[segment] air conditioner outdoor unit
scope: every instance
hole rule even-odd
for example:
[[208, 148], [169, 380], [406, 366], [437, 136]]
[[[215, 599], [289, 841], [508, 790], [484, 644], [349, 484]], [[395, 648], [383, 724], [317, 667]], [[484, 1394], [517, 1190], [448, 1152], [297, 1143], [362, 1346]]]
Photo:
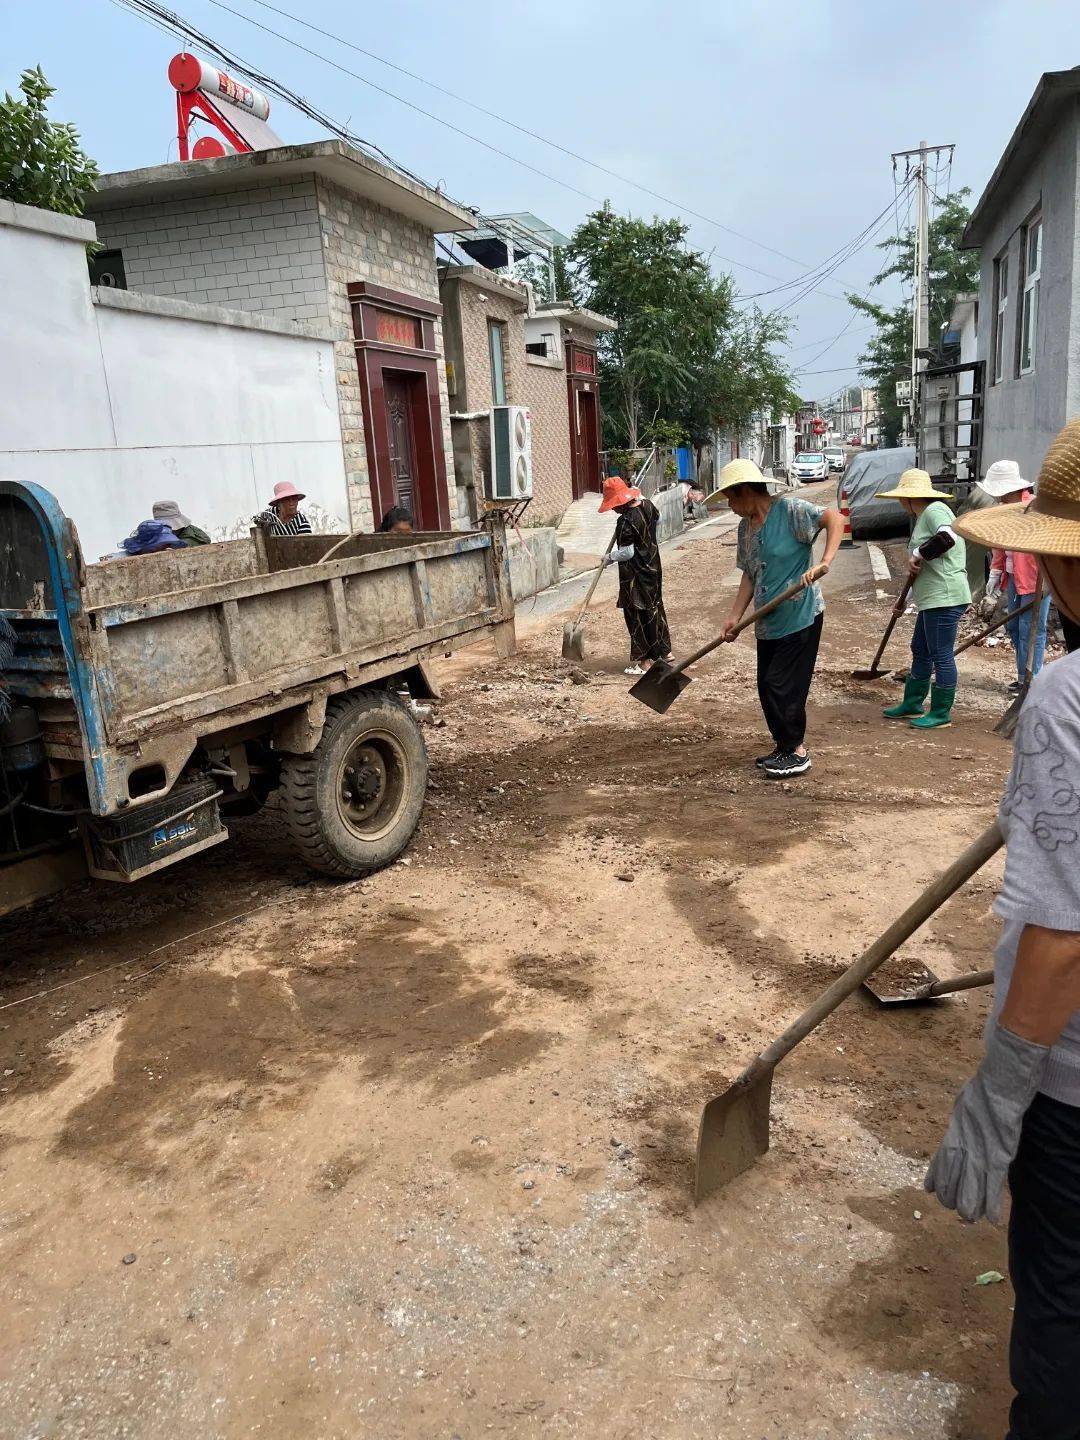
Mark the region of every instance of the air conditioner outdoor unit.
[[492, 408], [490, 422], [491, 460], [489, 481], [491, 498], [496, 500], [515, 501], [531, 498], [533, 491], [530, 412], [526, 407], [511, 405], [497, 405]]

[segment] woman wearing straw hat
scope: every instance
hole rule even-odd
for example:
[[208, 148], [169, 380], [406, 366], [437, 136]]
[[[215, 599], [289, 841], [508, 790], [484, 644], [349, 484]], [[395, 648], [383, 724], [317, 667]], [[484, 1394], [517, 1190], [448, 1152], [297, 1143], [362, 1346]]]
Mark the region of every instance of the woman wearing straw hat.
[[616, 511], [615, 545], [605, 556], [604, 564], [619, 563], [619, 592], [617, 605], [623, 612], [630, 639], [631, 659], [624, 673], [636, 676], [644, 673], [643, 662], [670, 659], [670, 636], [662, 595], [662, 570], [658, 540], [659, 512], [637, 487], [628, 485], [620, 476], [605, 478], [600, 513]]
[[[995, 955], [995, 995], [982, 1064], [957, 1099], [947, 1131], [926, 1175], [926, 1188], [967, 1221], [1000, 1218], [1006, 1174], [1013, 1199], [1009, 1224], [1009, 1259], [1014, 1301], [1009, 1370], [1016, 1391], [1008, 1440], [1074, 1440], [1080, 1432], [1080, 655], [1070, 655], [1046, 667], [1033, 684], [1020, 713], [1012, 767], [998, 816], [1007, 847], [1003, 885], [993, 908], [1005, 923]], [[1059, 610], [1080, 625], [1080, 420], [1073, 420], [1050, 446], [1032, 503], [975, 511], [956, 522], [961, 533], [979, 544], [1037, 556]]]
[[[983, 607], [995, 606], [1004, 588], [1008, 610], [1012, 611], [1033, 598], [1038, 576], [1038, 563], [1031, 555], [996, 547], [992, 554], [991, 566]], [[1006, 627], [1016, 653], [1017, 679], [1009, 687], [1010, 692], [1017, 693], [1024, 687], [1026, 659], [1032, 622], [1036, 624], [1033, 676], [1041, 669], [1045, 651], [1050, 594], [1043, 595], [1037, 617], [1030, 611], [1009, 621]], [[979, 488], [1001, 504], [1027, 503], [1033, 494], [1027, 481], [1021, 477], [1018, 464], [1011, 460], [998, 460], [990, 466]]]
[[[728, 639], [752, 601], [759, 608], [801, 579], [804, 591], [755, 624], [758, 698], [775, 745], [773, 751], [755, 761], [767, 779], [781, 780], [810, 771], [811, 760], [805, 744], [807, 699], [814, 672], [822, 628], [824, 602], [817, 582], [828, 572], [843, 537], [843, 519], [837, 509], [824, 508], [790, 495], [773, 496], [758, 466], [748, 459], [735, 459], [722, 468], [714, 493], [722, 493], [739, 520], [736, 563], [743, 576], [723, 631]], [[827, 540], [821, 563], [814, 565], [812, 544], [823, 528]]]
[[[913, 727], [929, 729], [950, 726], [958, 676], [954, 653], [958, 623], [971, 601], [964, 543], [953, 527], [955, 517], [945, 501], [950, 497], [935, 489], [928, 472], [913, 467], [902, 474], [895, 489], [878, 493], [876, 498], [897, 499], [916, 522], [910, 539], [909, 572], [918, 615], [911, 643], [913, 660], [902, 701], [882, 711], [887, 719], [907, 718]], [[931, 699], [930, 710], [924, 714], [924, 703], [929, 692]]]

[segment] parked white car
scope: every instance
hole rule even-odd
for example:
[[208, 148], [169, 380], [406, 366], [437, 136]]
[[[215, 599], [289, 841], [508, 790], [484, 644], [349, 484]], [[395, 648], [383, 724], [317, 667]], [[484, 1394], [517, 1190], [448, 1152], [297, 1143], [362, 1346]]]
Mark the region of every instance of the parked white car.
[[824, 452], [830, 471], [842, 473], [846, 464], [845, 452], [842, 446], [826, 446]]
[[802, 483], [812, 481], [827, 480], [830, 474], [829, 463], [824, 452], [801, 452], [796, 454], [792, 468], [792, 478]]

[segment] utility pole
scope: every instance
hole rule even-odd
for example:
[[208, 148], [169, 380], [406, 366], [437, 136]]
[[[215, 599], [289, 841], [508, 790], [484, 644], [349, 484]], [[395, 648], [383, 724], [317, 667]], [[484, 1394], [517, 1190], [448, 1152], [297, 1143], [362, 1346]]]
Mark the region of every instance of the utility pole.
[[917, 157], [917, 163], [913, 173], [909, 169], [907, 178], [913, 178], [916, 192], [916, 215], [913, 276], [911, 367], [911, 397], [909, 410], [912, 438], [918, 446], [920, 430], [920, 377], [928, 363], [929, 339], [929, 213], [928, 161], [930, 156], [947, 150], [951, 153], [955, 147], [951, 144], [931, 146], [923, 139], [916, 150], [896, 152], [892, 156], [894, 167], [897, 160], [903, 158], [910, 168], [911, 160]]

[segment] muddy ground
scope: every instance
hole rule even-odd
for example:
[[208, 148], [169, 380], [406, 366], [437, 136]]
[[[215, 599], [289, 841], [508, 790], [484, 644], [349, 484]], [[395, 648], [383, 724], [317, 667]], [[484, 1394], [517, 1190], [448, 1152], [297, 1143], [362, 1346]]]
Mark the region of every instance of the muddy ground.
[[[130, 891], [91, 886], [0, 923], [0, 1247], [6, 1300], [0, 1346], [0, 1432], [11, 1437], [533, 1437], [728, 1437], [732, 1440], [987, 1440], [1005, 1431], [1009, 1284], [976, 1287], [977, 1274], [1006, 1267], [1002, 1232], [964, 1226], [921, 1193], [921, 1177], [956, 1090], [977, 1062], [986, 991], [890, 1012], [859, 995], [786, 1062], [776, 1078], [771, 1155], [697, 1211], [688, 1193], [699, 1109], [991, 819], [1010, 752], [991, 732], [1011, 670], [1005, 650], [969, 652], [955, 726], [931, 736], [884, 724], [878, 707], [896, 688], [851, 681], [851, 666], [867, 663], [887, 613], [861, 546], [834, 568], [811, 720], [812, 775], [784, 786], [767, 784], [751, 765], [765, 745], [748, 638], [706, 663], [675, 709], [660, 718], [626, 698], [624, 632], [605, 586], [577, 679], [558, 657], [562, 618], [523, 613], [519, 656], [453, 662], [429, 738], [433, 788], [419, 833], [402, 863], [356, 884], [313, 879], [289, 853], [275, 809], [234, 825], [234, 841]], [[727, 612], [734, 537], [716, 525], [667, 552], [668, 603], [678, 650], [702, 640]], [[989, 908], [998, 871], [990, 866], [905, 949], [944, 976], [987, 965], [995, 929]]]

